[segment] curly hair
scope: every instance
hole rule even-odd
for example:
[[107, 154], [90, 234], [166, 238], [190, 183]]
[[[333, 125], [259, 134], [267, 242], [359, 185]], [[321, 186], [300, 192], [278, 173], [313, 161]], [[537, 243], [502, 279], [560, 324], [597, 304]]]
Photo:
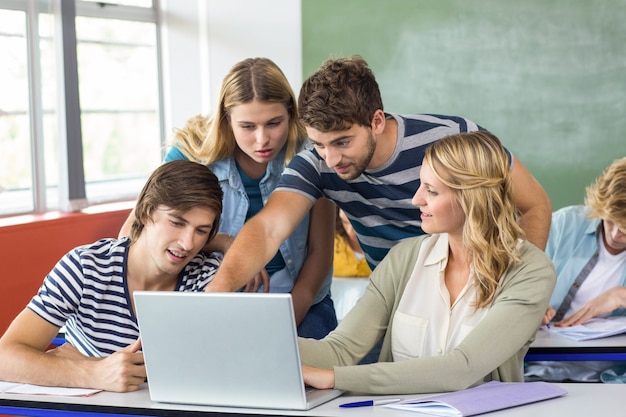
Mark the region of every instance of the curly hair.
[[626, 226], [626, 157], [616, 160], [604, 170], [603, 174], [596, 178], [595, 183], [586, 188], [586, 193], [585, 204], [589, 209], [589, 217], [608, 220], [622, 227]]
[[[475, 305], [480, 308], [489, 305], [493, 300], [500, 278], [511, 263], [519, 261], [518, 242], [525, 234], [517, 222], [518, 213], [514, 201], [512, 179], [509, 157], [498, 138], [487, 131], [476, 131], [448, 136], [436, 142], [426, 150], [424, 160], [439, 180], [452, 189], [465, 215], [465, 222], [463, 228], [463, 244], [467, 249], [478, 290], [478, 296]], [[437, 172], [438, 167], [442, 172]]]
[[300, 121], [294, 93], [285, 75], [274, 62], [266, 58], [249, 58], [235, 64], [223, 79], [219, 95], [218, 104], [212, 117], [206, 117], [200, 115], [190, 118], [184, 128], [176, 130], [172, 145], [178, 147], [187, 158], [207, 165], [213, 162], [231, 157], [236, 147], [236, 140], [229, 121], [229, 113], [233, 107], [254, 101], [270, 103], [281, 103], [286, 107], [289, 118], [288, 135], [285, 147], [285, 163], [288, 163], [303, 145], [306, 138], [306, 132]]
[[303, 83], [300, 92], [298, 102], [300, 117], [305, 126], [313, 128], [321, 132], [340, 131], [347, 130], [354, 124], [370, 127], [374, 113], [378, 110], [383, 110], [383, 105], [378, 84], [372, 71], [365, 60], [357, 54], [346, 58], [330, 59], [323, 63], [321, 67]]
[[222, 203], [223, 193], [217, 178], [205, 165], [187, 160], [177, 160], [161, 164], [149, 177], [138, 197], [134, 212], [135, 218], [131, 226], [130, 237], [132, 242], [136, 241], [142, 232], [145, 223], [150, 220], [155, 210], [162, 204], [177, 213], [181, 214], [197, 207], [212, 209], [216, 214], [210, 232], [207, 238], [207, 242], [211, 240], [218, 231], [222, 209]]

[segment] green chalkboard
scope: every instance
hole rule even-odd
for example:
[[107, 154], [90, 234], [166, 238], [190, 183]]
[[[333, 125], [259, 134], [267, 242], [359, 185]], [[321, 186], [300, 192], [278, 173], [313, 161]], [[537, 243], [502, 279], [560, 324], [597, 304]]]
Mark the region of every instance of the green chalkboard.
[[369, 62], [379, 81], [386, 110], [401, 113], [437, 113], [464, 116], [493, 131], [539, 180], [551, 197], [554, 209], [583, 202], [584, 190], [604, 168], [617, 158], [626, 155], [626, 0], [523, 0], [302, 0], [303, 38], [303, 74], [306, 79], [326, 58], [360, 54]]

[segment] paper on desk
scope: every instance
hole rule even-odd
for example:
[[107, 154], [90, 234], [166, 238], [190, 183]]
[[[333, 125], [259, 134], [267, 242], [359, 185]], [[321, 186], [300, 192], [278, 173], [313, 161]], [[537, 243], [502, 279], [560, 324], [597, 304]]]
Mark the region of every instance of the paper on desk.
[[568, 327], [561, 327], [551, 326], [547, 331], [557, 334], [579, 341], [599, 338], [611, 336], [623, 333], [626, 333], [626, 317], [622, 316], [617, 317], [601, 318], [593, 318], [580, 325]]
[[24, 394], [37, 395], [77, 396], [90, 396], [103, 390], [97, 389], [70, 388], [60, 387], [51, 387], [27, 384], [14, 383], [10, 382], [0, 381], [0, 393]]
[[507, 383], [492, 381], [475, 387], [455, 392], [407, 400], [383, 406], [390, 408], [416, 412], [431, 415], [450, 417], [467, 417], [541, 401], [566, 395], [567, 391], [555, 385], [545, 382]]

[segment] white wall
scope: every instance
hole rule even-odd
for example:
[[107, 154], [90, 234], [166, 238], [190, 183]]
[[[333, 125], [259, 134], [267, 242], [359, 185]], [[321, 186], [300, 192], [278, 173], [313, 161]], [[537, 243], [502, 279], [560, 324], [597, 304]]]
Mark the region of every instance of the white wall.
[[301, 1], [289, 0], [161, 0], [161, 17], [163, 21], [163, 52], [165, 131], [168, 140], [173, 128], [182, 126], [189, 117], [198, 113], [209, 114], [214, 106], [222, 78], [234, 63], [248, 57], [268, 57], [281, 66], [297, 95], [302, 81]]

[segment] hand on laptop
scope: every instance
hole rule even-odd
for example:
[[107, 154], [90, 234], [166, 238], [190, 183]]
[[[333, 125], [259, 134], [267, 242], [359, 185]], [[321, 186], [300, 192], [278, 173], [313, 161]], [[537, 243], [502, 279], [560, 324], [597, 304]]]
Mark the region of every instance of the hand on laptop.
[[303, 377], [305, 384], [319, 389], [330, 389], [334, 388], [335, 383], [334, 374], [334, 370], [330, 369], [323, 369], [311, 367], [303, 365], [302, 368], [303, 373]]

